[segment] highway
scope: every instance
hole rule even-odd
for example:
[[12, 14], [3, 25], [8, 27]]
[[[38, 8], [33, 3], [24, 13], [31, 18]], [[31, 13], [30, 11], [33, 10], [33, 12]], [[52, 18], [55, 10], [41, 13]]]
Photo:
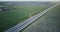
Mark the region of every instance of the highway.
[[25, 29], [21, 32], [60, 32], [60, 5], [59, 5], [57, 6], [54, 8], [53, 8], [48, 12], [37, 20]]
[[[28, 19], [23, 22], [18, 24], [7, 30], [4, 32], [19, 32], [20, 31], [30, 24], [43, 15], [53, 8], [57, 5], [59, 5], [57, 4], [53, 6], [52, 6], [49, 8], [36, 15]], [[30, 26], [30, 28], [31, 28], [31, 27]], [[29, 29], [28, 30], [29, 32]]]

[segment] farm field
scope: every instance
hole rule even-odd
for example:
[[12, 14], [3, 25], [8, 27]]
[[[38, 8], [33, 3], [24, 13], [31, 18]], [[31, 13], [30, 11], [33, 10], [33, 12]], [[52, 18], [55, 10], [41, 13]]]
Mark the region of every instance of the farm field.
[[59, 5], [50, 10], [50, 11], [38, 19], [33, 23], [21, 32], [60, 32], [60, 3]]
[[38, 13], [39, 13], [45, 9], [46, 9], [52, 5], [30, 5], [32, 6], [28, 5], [23, 5], [21, 6], [5, 6], [9, 8], [5, 11], [0, 11], [0, 32], [2, 32], [11, 27], [17, 24], [22, 22], [28, 18], [29, 18], [30, 13], [32, 17], [33, 16]]

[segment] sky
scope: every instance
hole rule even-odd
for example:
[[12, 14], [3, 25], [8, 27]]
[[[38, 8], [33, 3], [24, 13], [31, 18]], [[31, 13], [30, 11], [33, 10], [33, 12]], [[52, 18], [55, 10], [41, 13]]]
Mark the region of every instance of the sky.
[[60, 0], [0, 0], [1, 1], [60, 1]]

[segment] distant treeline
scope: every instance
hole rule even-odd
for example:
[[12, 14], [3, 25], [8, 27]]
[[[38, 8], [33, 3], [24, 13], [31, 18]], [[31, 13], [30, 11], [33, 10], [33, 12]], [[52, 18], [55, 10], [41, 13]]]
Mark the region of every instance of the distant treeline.
[[2, 6], [7, 5], [50, 5], [55, 3], [53, 2], [0, 2], [0, 5], [4, 5]]

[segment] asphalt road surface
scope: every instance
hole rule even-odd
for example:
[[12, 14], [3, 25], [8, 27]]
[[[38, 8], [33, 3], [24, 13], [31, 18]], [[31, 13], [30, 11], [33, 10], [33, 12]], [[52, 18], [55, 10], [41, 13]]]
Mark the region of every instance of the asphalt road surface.
[[57, 5], [54, 5], [51, 7], [47, 9], [36, 15], [30, 18], [23, 22], [18, 24], [15, 26], [14, 26], [11, 28], [5, 31], [6, 32], [19, 32], [20, 31], [33, 22], [40, 17], [53, 8], [59, 4], [55, 4]]
[[42, 16], [37, 20], [35, 20], [37, 21], [33, 23], [29, 26], [20, 32], [60, 32], [60, 5], [56, 6], [55, 8], [53, 8], [48, 12], [44, 15]]

